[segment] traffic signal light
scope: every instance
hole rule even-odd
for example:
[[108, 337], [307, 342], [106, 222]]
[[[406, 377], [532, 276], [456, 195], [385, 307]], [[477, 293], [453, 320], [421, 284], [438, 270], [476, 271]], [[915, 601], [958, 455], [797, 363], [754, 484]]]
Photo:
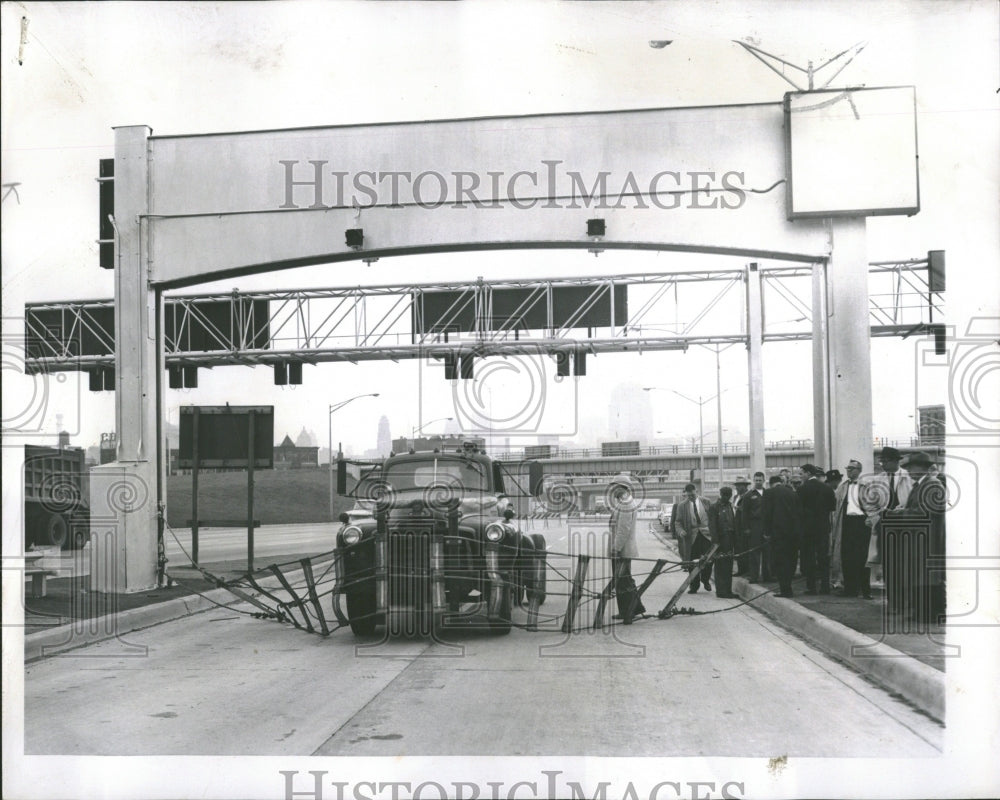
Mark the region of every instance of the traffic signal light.
[[470, 354], [465, 354], [460, 357], [460, 375], [462, 379], [468, 379], [470, 380], [474, 378], [474, 357]]
[[946, 280], [945, 277], [945, 250], [933, 250], [928, 252], [928, 281], [929, 291], [933, 293], [941, 293], [945, 291]]
[[99, 267], [106, 269], [114, 269], [114, 228], [111, 221], [114, 213], [114, 158], [99, 160], [99, 235], [98, 239], [99, 247]]
[[568, 377], [570, 374], [570, 353], [566, 351], [559, 351], [555, 353], [555, 357], [557, 369], [557, 377]]

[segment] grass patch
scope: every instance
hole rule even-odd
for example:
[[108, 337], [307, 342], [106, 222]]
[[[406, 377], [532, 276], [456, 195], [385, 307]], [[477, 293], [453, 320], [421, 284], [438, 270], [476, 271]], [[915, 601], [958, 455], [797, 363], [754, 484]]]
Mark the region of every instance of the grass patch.
[[[292, 470], [256, 470], [254, 475], [255, 487], [254, 517], [264, 524], [325, 522], [329, 520], [329, 472], [321, 468]], [[245, 471], [233, 472], [203, 472], [199, 474], [199, 518], [212, 520], [225, 519], [244, 520], [247, 516], [247, 475]], [[167, 487], [167, 520], [169, 525], [176, 528], [188, 527], [192, 500], [190, 475], [168, 476]], [[354, 497], [334, 496], [334, 517], [355, 506]], [[348, 490], [352, 489], [356, 481], [348, 476]]]

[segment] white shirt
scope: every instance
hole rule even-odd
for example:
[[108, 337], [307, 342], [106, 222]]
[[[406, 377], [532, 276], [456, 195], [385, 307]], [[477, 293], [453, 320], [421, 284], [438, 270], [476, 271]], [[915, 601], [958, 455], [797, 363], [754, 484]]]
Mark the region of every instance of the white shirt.
[[846, 508], [845, 513], [849, 516], [866, 516], [860, 505], [858, 497], [860, 485], [857, 481], [852, 482], [848, 482], [846, 497]]

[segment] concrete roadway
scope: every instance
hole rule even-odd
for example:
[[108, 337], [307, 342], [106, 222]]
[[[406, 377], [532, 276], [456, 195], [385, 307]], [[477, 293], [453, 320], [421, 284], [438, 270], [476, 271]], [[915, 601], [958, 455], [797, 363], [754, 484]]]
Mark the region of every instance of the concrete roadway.
[[[746, 606], [716, 614], [645, 620], [565, 637], [552, 624], [538, 634], [515, 628], [508, 636], [462, 635], [449, 645], [422, 639], [373, 640], [363, 649], [346, 629], [325, 638], [221, 608], [142, 630], [25, 666], [25, 753], [125, 755], [326, 755], [339, 756], [476, 755], [911, 757], [939, 755], [944, 729]], [[684, 575], [672, 572], [655, 580], [644, 599], [651, 612], [663, 607]], [[564, 610], [566, 585], [552, 569], [544, 612], [557, 615]], [[705, 612], [735, 604], [702, 592], [684, 595], [680, 604]], [[642, 523], [639, 540], [644, 557], [676, 557]], [[566, 527], [534, 528], [546, 535], [551, 551], [567, 552]], [[554, 567], [569, 573], [569, 559], [552, 557]], [[590, 621], [594, 605], [584, 606], [581, 619]], [[634, 573], [649, 568], [636, 562]]]

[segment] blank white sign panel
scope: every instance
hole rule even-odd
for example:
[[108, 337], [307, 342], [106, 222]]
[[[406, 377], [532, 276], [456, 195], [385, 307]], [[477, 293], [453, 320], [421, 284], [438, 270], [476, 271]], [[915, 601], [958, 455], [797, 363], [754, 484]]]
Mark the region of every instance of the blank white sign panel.
[[911, 87], [826, 90], [785, 94], [785, 115], [787, 142], [787, 186], [788, 218], [852, 215], [859, 216], [917, 213], [919, 208], [915, 90]]

